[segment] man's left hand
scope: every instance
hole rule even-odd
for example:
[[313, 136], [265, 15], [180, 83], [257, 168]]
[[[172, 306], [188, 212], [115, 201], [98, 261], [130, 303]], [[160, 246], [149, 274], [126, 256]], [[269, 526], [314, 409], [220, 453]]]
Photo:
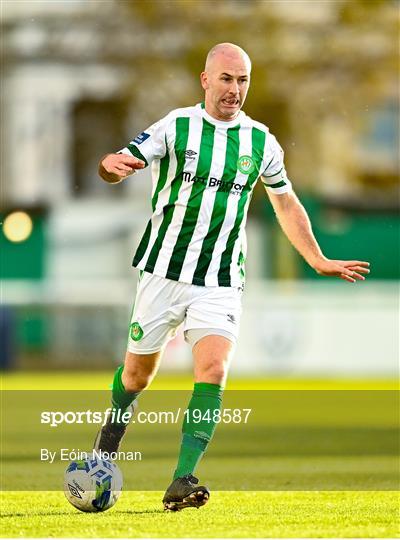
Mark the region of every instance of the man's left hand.
[[325, 259], [320, 259], [312, 265], [316, 272], [321, 275], [338, 277], [352, 283], [353, 283], [357, 280], [365, 281], [365, 277], [361, 274], [369, 274], [369, 262], [353, 260], [349, 261], [337, 260], [332, 260], [323, 258]]

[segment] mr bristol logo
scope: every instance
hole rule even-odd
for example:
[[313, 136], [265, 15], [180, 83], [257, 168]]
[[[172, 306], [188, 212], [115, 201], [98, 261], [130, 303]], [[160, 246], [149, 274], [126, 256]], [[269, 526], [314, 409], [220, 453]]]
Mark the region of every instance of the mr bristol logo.
[[237, 166], [238, 170], [244, 174], [249, 174], [253, 172], [255, 168], [255, 165], [253, 160], [250, 156], [246, 155], [239, 157], [238, 161], [237, 162]]

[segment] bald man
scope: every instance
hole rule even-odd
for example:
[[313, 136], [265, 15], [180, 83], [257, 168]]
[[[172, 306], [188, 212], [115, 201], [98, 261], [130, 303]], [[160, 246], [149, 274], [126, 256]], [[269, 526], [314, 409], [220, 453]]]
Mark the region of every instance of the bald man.
[[[124, 363], [115, 373], [112, 390], [112, 405], [120, 413], [130, 413], [139, 394], [148, 387], [157, 371], [164, 348], [182, 322], [186, 340], [192, 348], [194, 367], [194, 389], [183, 422], [181, 447], [175, 472], [163, 500], [165, 510], [177, 511], [183, 508], [203, 506], [209, 498], [209, 488], [199, 485], [193, 474], [213, 435], [217, 422], [230, 359], [237, 339], [240, 320], [246, 250], [245, 226], [248, 207], [257, 179], [261, 179], [283, 230], [294, 246], [317, 273], [353, 282], [363, 279], [369, 271], [367, 262], [330, 260], [323, 255], [313, 234], [307, 214], [295, 194], [285, 171], [282, 148], [265, 125], [253, 120], [241, 111], [250, 85], [251, 65], [249, 56], [237, 45], [222, 42], [210, 50], [200, 80], [205, 93], [205, 102], [173, 111], [140, 134], [120, 151], [103, 157], [99, 166], [99, 174], [107, 183], [117, 183], [151, 164], [153, 184], [152, 197], [152, 214], [134, 257], [132, 265], [139, 269], [139, 282], [129, 329], [128, 345]], [[110, 421], [99, 432], [95, 442], [96, 451], [117, 452], [129, 420]]]

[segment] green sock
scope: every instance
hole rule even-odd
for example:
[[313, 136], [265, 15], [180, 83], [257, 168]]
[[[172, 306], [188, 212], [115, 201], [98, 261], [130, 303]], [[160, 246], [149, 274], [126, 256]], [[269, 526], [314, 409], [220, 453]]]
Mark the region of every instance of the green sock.
[[140, 393], [140, 391], [136, 392], [126, 392], [122, 380], [123, 365], [117, 368], [114, 377], [112, 387], [112, 399], [111, 399], [113, 408], [117, 410], [121, 410], [120, 415], [124, 413]]
[[[223, 389], [220, 385], [208, 383], [194, 383], [194, 390], [185, 415], [182, 430], [182, 440], [178, 462], [174, 475], [174, 479], [193, 473], [197, 465], [204, 453], [215, 431], [216, 423], [214, 416], [217, 415], [214, 411], [220, 411], [221, 406]], [[196, 421], [201, 418], [200, 422]]]

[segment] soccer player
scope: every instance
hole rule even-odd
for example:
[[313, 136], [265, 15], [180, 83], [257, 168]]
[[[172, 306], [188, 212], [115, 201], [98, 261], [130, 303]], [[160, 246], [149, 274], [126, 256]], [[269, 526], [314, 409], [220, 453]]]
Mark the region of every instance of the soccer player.
[[[206, 503], [210, 491], [192, 475], [214, 434], [215, 424], [212, 420], [195, 423], [191, 412], [197, 409], [203, 412], [219, 410], [230, 358], [238, 335], [244, 277], [246, 215], [254, 187], [258, 179], [263, 183], [283, 231], [308, 264], [320, 275], [338, 277], [350, 282], [365, 279], [363, 275], [369, 273], [368, 262], [331, 260], [324, 256], [313, 234], [309, 219], [286, 175], [281, 147], [266, 126], [250, 118], [241, 110], [250, 85], [251, 62], [247, 53], [235, 44], [221, 43], [211, 49], [200, 77], [205, 94], [204, 103], [174, 110], [140, 134], [121, 151], [103, 156], [99, 166], [99, 174], [106, 182], [117, 183], [150, 164], [152, 168], [152, 214], [132, 262], [140, 271], [124, 365], [118, 368], [113, 379], [112, 402], [114, 408], [127, 411], [156, 374], [164, 346], [175, 334], [177, 327], [183, 322], [185, 339], [192, 347], [194, 366], [194, 389], [183, 425], [181, 447], [173, 480], [163, 497], [164, 509], [176, 511], [189, 506], [198, 507]], [[127, 425], [110, 421], [99, 431], [94, 448], [109, 452], [116, 452]]]

